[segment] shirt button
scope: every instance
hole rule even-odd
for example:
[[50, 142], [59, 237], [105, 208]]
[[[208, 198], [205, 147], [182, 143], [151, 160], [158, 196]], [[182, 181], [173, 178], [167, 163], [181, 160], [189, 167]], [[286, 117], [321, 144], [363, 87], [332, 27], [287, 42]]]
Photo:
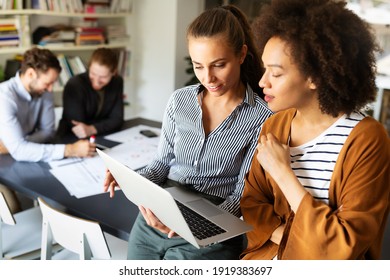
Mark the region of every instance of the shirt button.
[[194, 162], [194, 166], [197, 166], [198, 162], [196, 159]]

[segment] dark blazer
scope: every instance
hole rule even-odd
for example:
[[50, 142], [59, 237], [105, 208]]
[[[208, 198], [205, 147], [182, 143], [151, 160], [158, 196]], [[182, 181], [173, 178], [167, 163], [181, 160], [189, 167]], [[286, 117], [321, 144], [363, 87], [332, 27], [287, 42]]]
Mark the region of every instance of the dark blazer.
[[97, 114], [98, 106], [98, 94], [92, 87], [87, 71], [71, 78], [65, 86], [63, 94], [63, 114], [57, 132], [57, 136], [62, 137], [69, 134], [72, 134], [72, 120], [79, 121], [89, 125], [94, 125], [97, 130], [99, 135], [114, 132], [119, 130], [123, 124], [124, 118], [123, 85], [123, 81], [122, 77], [117, 75], [112, 78], [109, 84], [104, 87], [104, 102], [101, 110], [99, 114]]

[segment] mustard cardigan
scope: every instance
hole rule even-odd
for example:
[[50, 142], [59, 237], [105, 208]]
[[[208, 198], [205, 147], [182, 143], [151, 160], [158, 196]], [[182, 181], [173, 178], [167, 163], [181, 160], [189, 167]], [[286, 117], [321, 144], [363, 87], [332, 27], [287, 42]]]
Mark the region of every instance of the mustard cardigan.
[[[330, 182], [329, 195], [329, 205], [316, 201], [308, 192], [304, 197], [295, 214], [291, 210], [288, 202], [279, 188], [269, 174], [264, 171], [256, 158], [257, 150], [253, 158], [251, 168], [246, 177], [246, 181], [241, 203], [241, 208], [244, 220], [253, 225], [255, 229], [247, 234], [248, 245], [240, 257], [244, 259], [271, 259], [277, 254], [280, 259], [380, 259], [382, 242], [389, 209], [390, 187], [390, 142], [384, 127], [371, 117], [366, 117], [356, 125], [347, 139], [340, 153]], [[287, 144], [292, 120], [296, 110], [292, 109], [272, 115], [263, 125], [261, 134], [272, 133], [283, 143]], [[282, 223], [286, 223], [283, 237], [279, 246], [269, 240], [273, 231]], [[337, 211], [341, 205], [341, 210]]]

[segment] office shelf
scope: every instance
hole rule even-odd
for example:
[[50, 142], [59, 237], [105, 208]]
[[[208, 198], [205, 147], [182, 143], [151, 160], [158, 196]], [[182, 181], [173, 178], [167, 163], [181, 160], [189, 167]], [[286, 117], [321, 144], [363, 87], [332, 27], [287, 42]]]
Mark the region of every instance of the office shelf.
[[[0, 19], [14, 19], [18, 31], [19, 39], [19, 46], [4, 46], [0, 47], [0, 65], [5, 69], [7, 59], [14, 59], [16, 55], [20, 55], [30, 48], [35, 46], [49, 49], [58, 55], [61, 54], [72, 56], [80, 56], [84, 63], [87, 63], [92, 52], [96, 49], [102, 47], [117, 49], [118, 51], [127, 53], [125, 56], [121, 55], [120, 58], [125, 57], [126, 61], [119, 61], [125, 70], [128, 66], [128, 70], [121, 73], [125, 80], [125, 93], [127, 88], [130, 88], [129, 84], [130, 60], [131, 49], [130, 37], [129, 22], [132, 15], [131, 12], [105, 13], [91, 13], [69, 12], [54, 11], [39, 9], [27, 9], [5, 10], [0, 10]], [[57, 44], [40, 46], [33, 43], [33, 33], [39, 27], [52, 27], [56, 26], [75, 27], [102, 27], [106, 36], [108, 25], [126, 26], [125, 35], [117, 41], [106, 39], [105, 44], [89, 44], [81, 45]], [[56, 87], [54, 93], [57, 106], [61, 106], [62, 94], [62, 87]], [[130, 94], [126, 93], [127, 97]]]

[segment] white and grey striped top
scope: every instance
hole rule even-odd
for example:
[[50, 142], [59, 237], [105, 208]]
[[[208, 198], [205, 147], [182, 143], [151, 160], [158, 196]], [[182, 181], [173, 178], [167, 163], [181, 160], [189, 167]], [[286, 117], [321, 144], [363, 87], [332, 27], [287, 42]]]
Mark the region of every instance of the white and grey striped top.
[[322, 201], [327, 204], [329, 203], [329, 189], [331, 177], [339, 154], [347, 138], [352, 130], [365, 116], [363, 113], [355, 112], [348, 116], [344, 115], [339, 119], [330, 127], [320, 135], [306, 144], [296, 147], [290, 147], [291, 166], [297, 177], [300, 182], [309, 193], [316, 199]]
[[244, 176], [249, 169], [252, 157], [256, 146], [261, 125], [272, 113], [268, 108], [265, 102], [248, 86], [244, 100], [220, 125], [206, 136], [204, 132], [202, 120], [202, 111], [197, 97], [203, 90], [202, 85], [193, 85], [175, 91], [169, 101], [164, 116], [161, 137], [156, 157], [148, 166], [138, 172], [143, 176], [160, 185], [168, 178], [183, 184], [190, 184], [198, 191], [226, 199], [220, 206], [224, 209], [238, 216], [240, 215], [239, 203], [244, 185]]

